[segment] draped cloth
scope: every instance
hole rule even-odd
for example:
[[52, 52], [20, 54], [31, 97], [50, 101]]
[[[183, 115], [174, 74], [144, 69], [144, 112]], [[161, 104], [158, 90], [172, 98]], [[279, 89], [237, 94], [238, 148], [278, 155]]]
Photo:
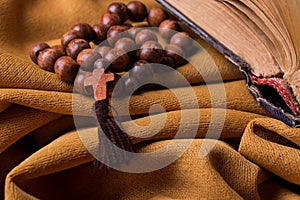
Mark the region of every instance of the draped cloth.
[[[134, 145], [138, 152], [154, 152], [171, 142], [178, 131], [182, 114], [201, 117], [197, 122], [191, 120], [188, 127], [197, 127], [195, 138], [184, 137], [176, 139], [178, 143], [157, 158], [163, 160], [179, 152], [186, 142], [191, 142], [189, 148], [177, 159], [169, 165], [154, 171], [142, 173], [130, 173], [111, 169], [107, 172], [103, 169], [95, 170], [93, 162], [94, 158], [89, 151], [94, 145], [93, 141], [89, 143], [83, 142], [74, 123], [74, 116], [88, 119], [82, 131], [88, 133], [95, 131], [92, 109], [93, 99], [72, 93], [72, 85], [64, 83], [53, 74], [40, 69], [30, 61], [28, 50], [33, 43], [46, 40], [50, 45], [59, 44], [59, 38], [75, 24], [81, 22], [96, 24], [110, 2], [106, 0], [47, 0], [41, 1], [1, 0], [0, 19], [0, 173], [0, 198], [11, 199], [183, 199], [300, 199], [300, 129], [291, 128], [274, 118], [263, 108], [259, 106], [250, 94], [240, 73], [226, 59], [198, 37], [191, 33], [204, 49], [197, 52], [193, 57], [199, 60], [199, 64], [205, 73], [205, 78], [195, 71], [190, 63], [176, 69], [192, 84], [192, 89], [197, 97], [195, 102], [187, 96], [180, 106], [171, 90], [165, 89], [152, 89], [133, 95], [130, 100], [129, 111], [135, 124], [146, 127], [151, 122], [159, 122], [165, 119], [165, 123], [155, 135], [145, 137], [146, 132], [136, 130], [128, 121], [122, 122], [122, 126], [132, 139]], [[221, 84], [224, 88], [226, 96], [226, 106], [217, 103], [212, 107], [210, 88], [216, 87]], [[150, 107], [157, 104], [163, 106], [166, 112], [162, 113], [158, 112], [148, 115]], [[198, 155], [204, 144], [214, 143], [214, 147], [204, 156]], [[220, 130], [220, 138], [206, 137], [207, 129]], [[211, 58], [224, 83], [214, 80], [215, 70], [212, 66]], [[212, 116], [220, 117], [224, 115], [224, 123], [211, 123]], [[180, 86], [172, 89], [180, 93], [186, 91], [186, 86]], [[148, 7], [158, 6], [154, 1], [144, 0]], [[155, 129], [161, 124], [152, 123], [150, 128]], [[189, 135], [189, 128], [184, 128], [183, 134]], [[115, 101], [122, 102], [122, 98]]]

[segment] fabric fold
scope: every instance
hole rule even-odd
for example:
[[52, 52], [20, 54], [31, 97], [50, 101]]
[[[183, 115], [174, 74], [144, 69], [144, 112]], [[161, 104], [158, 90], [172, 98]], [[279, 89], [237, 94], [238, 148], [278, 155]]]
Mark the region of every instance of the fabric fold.
[[249, 123], [242, 137], [241, 143], [238, 151], [248, 159], [273, 173], [278, 176], [292, 183], [300, 185], [300, 160], [299, 133], [298, 129], [294, 129], [289, 127], [283, 123], [279, 121], [272, 119], [255, 119]]
[[[181, 79], [169, 79], [171, 90], [152, 87], [136, 93], [129, 98], [111, 98], [110, 115], [118, 119], [140, 153], [159, 151], [175, 139], [178, 143], [167, 151], [158, 155], [154, 160], [163, 161], [178, 154], [186, 143], [191, 144], [182, 156], [169, 165], [149, 173], [128, 173], [115, 170], [95, 170], [93, 163], [93, 153], [97, 145], [97, 138], [93, 135], [97, 130], [92, 107], [95, 100], [73, 92], [73, 85], [64, 83], [57, 78], [55, 74], [44, 71], [30, 61], [28, 50], [33, 43], [45, 41], [52, 45], [59, 44], [61, 36], [75, 24], [83, 22], [95, 25], [111, 0], [48, 0], [40, 1], [0, 0], [0, 164], [0, 199], [87, 199], [164, 199], [269, 199], [299, 199], [300, 193], [284, 185], [285, 181], [294, 186], [299, 186], [300, 131], [287, 126], [272, 117], [270, 113], [257, 104], [249, 92], [239, 71], [230, 64], [223, 56], [184, 26], [183, 30], [188, 31], [202, 47], [190, 58], [201, 69], [201, 73], [189, 63], [176, 69], [182, 75]], [[144, 0], [147, 7], [160, 6], [153, 0]], [[182, 131], [181, 137], [175, 138], [180, 126]], [[182, 85], [185, 78], [191, 85]], [[273, 180], [277, 176], [286, 181]], [[174, 94], [180, 94], [181, 100]], [[208, 153], [201, 157], [201, 152]], [[123, 106], [128, 99], [128, 105]], [[26, 146], [19, 145], [20, 141]], [[191, 95], [184, 95], [191, 91]]]
[[[97, 128], [90, 128], [88, 129], [73, 131], [62, 136], [52, 142], [35, 153], [11, 171], [6, 180], [6, 190], [9, 197], [13, 198], [14, 191], [23, 198], [32, 195], [36, 198], [35, 194], [26, 193], [24, 188], [33, 189], [28, 185], [32, 185], [38, 184], [30, 181], [36, 179], [61, 172], [92, 161], [93, 159], [90, 153], [96, 149], [97, 143], [97, 137], [94, 137], [97, 132]], [[258, 198], [255, 187], [251, 192], [244, 187], [252, 188], [253, 184], [258, 184], [264, 181], [269, 175], [261, 170], [241, 156], [231, 147], [224, 143], [216, 141], [216, 146], [220, 145], [219, 149], [213, 149], [204, 160], [208, 159], [216, 173], [222, 175], [217, 179], [223, 180], [221, 177], [225, 176], [225, 181], [222, 190], [228, 191], [232, 191], [231, 187], [244, 197]], [[146, 135], [147, 131], [143, 132], [129, 124], [130, 122], [123, 123], [124, 130], [132, 137], [134, 144], [139, 145], [150, 140], [170, 140], [177, 134], [181, 113], [186, 112], [191, 118], [195, 114], [200, 114], [201, 118], [200, 124], [196, 123], [193, 125], [198, 127], [196, 138], [204, 138], [208, 128], [217, 124], [210, 124], [211, 113], [210, 109], [204, 109], [202, 110], [187, 110], [168, 112], [167, 121], [160, 132], [154, 136], [150, 137]], [[255, 114], [232, 110], [227, 110], [225, 124], [220, 138], [239, 138], [247, 124], [247, 120], [243, 125], [239, 121], [239, 115], [247, 116], [249, 121], [254, 118], [263, 117], [259, 115]], [[160, 128], [158, 123], [154, 122], [160, 121], [164, 114], [159, 114], [143, 118], [137, 119], [133, 122], [142, 127], [149, 124], [151, 120], [155, 123], [148, 127], [155, 131]], [[190, 129], [184, 129], [181, 134], [186, 135], [186, 140], [191, 140], [190, 135], [192, 127], [188, 126]], [[192, 173], [202, 173], [198, 169], [197, 164], [189, 170]], [[240, 182], [240, 179], [251, 179], [252, 186], [246, 185], [250, 182]], [[199, 153], [200, 149], [199, 146], [196, 148], [191, 147], [191, 151]], [[152, 144], [154, 150], [162, 146], [158, 141], [158, 145]], [[191, 165], [184, 162], [180, 167], [187, 167]], [[243, 178], [236, 178], [237, 174], [248, 176]], [[200, 158], [195, 158], [190, 161], [186, 160], [186, 162], [191, 162]], [[240, 129], [235, 129], [236, 125], [240, 125]], [[81, 171], [83, 177], [86, 172]], [[230, 166], [233, 171], [229, 173]], [[214, 130], [220, 130], [216, 126]], [[211, 171], [208, 166], [206, 170]], [[113, 169], [109, 174], [115, 172]], [[185, 176], [189, 176], [187, 171]], [[98, 180], [88, 180], [92, 182]], [[146, 144], [145, 149], [149, 148]], [[125, 178], [128, 175], [124, 173]], [[249, 168], [245, 167], [245, 163]], [[36, 188], [33, 192], [37, 192]], [[37, 181], [41, 184], [44, 183]]]
[[[225, 98], [226, 102], [225, 106], [222, 100], [218, 101], [218, 97], [214, 97], [216, 102], [214, 104], [214, 108], [225, 108], [232, 109], [264, 115], [271, 116], [265, 109], [256, 104], [247, 90], [243, 80], [230, 82], [210, 84], [210, 86], [203, 85], [188, 87], [175, 88], [170, 90], [164, 89], [163, 90], [147, 91], [134, 95], [130, 97], [129, 107], [124, 107], [124, 104], [128, 99], [119, 98], [113, 99], [112, 107], [118, 111], [118, 115], [124, 115], [129, 112], [132, 115], [136, 115], [147, 114], [152, 105], [162, 105], [166, 111], [171, 111], [183, 109], [203, 108], [207, 108], [211, 107], [211, 103], [212, 93], [217, 94], [218, 92], [218, 88], [224, 88], [225, 90], [224, 94], [221, 94], [220, 98]], [[93, 116], [92, 110], [93, 102], [92, 98], [87, 97], [76, 93], [72, 94], [72, 93], [49, 91], [25, 89], [0, 89], [0, 101], [18, 104], [36, 109], [68, 115]], [[191, 91], [195, 94], [184, 96], [178, 96], [185, 99], [182, 101], [179, 105], [178, 98], [173, 92], [174, 91], [178, 94], [186, 94], [187, 89]]]
[[[264, 179], [269, 176], [258, 167], [248, 161], [226, 144], [222, 142], [217, 141], [213, 150], [205, 158], [199, 158], [199, 151], [204, 141], [199, 139], [193, 141], [190, 147], [179, 160], [164, 168], [150, 173], [135, 174], [120, 172], [113, 170], [107, 172], [101, 171], [94, 172], [92, 163], [88, 163], [92, 159], [90, 155], [81, 144], [76, 132], [72, 132], [65, 135], [50, 144], [34, 154], [23, 162], [9, 173], [6, 180], [6, 195], [10, 198], [24, 198], [28, 197], [41, 198], [57, 198], [58, 193], [55, 188], [62, 187], [65, 193], [60, 193], [60, 198], [68, 198], [87, 197], [91, 198], [100, 197], [104, 199], [115, 198], [122, 198], [138, 199], [142, 197], [149, 198], [159, 194], [166, 195], [173, 198], [184, 198], [188, 195], [190, 199], [196, 199], [200, 195], [204, 198], [216, 198], [221, 195], [226, 199], [259, 199], [255, 186], [259, 179]], [[168, 144], [168, 140], [138, 146], [140, 152], [151, 152], [163, 147]], [[167, 156], [171, 156], [179, 150], [177, 147], [169, 150], [167, 154], [161, 154], [159, 159], [163, 159]], [[235, 165], [239, 169], [229, 173], [225, 170]], [[59, 172], [59, 176], [66, 178], [56, 183], [58, 176], [55, 172]], [[188, 140], [178, 140], [178, 145], [184, 145]], [[65, 150], [63, 154], [57, 154], [54, 149]], [[220, 162], [220, 156], [223, 157], [222, 161], [222, 165], [214, 165]], [[97, 186], [98, 190], [94, 192], [92, 185]], [[235, 180], [242, 179], [247, 180], [242, 183]], [[76, 195], [73, 193], [75, 187], [77, 189]], [[204, 142], [214, 142], [211, 139]], [[228, 157], [224, 157], [224, 152]], [[190, 193], [186, 191], [195, 191]], [[48, 190], [44, 191], [47, 186]], [[40, 190], [37, 188], [44, 188]]]
[[61, 115], [56, 113], [51, 113], [34, 109], [29, 108], [21, 106], [14, 106], [0, 113], [0, 138], [1, 136], [0, 145], [0, 152], [2, 152], [15, 142], [27, 134], [36, 129], [40, 127], [57, 118], [61, 117]]

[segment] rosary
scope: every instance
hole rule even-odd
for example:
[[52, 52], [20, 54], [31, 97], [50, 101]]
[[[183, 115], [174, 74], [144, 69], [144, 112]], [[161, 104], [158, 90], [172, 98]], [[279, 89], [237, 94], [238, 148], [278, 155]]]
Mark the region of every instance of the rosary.
[[[95, 101], [94, 108], [99, 125], [105, 135], [113, 144], [122, 149], [130, 152], [134, 152], [134, 148], [127, 134], [121, 130], [120, 126], [112, 117], [108, 115], [109, 109], [109, 90], [113, 90], [116, 83], [121, 85], [118, 90], [114, 90], [114, 96], [125, 96], [131, 89], [148, 80], [151, 80], [155, 71], [151, 68], [151, 63], [159, 63], [174, 68], [182, 65], [187, 61], [183, 58], [190, 52], [193, 46], [193, 42], [188, 33], [181, 31], [181, 27], [178, 21], [171, 19], [169, 14], [163, 9], [159, 7], [153, 7], [148, 12], [146, 7], [141, 1], [131, 1], [126, 5], [120, 2], [114, 2], [109, 5], [105, 14], [101, 16], [99, 23], [93, 26], [86, 23], [79, 23], [74, 26], [62, 36], [60, 45], [49, 46], [46, 42], [40, 42], [33, 45], [30, 50], [30, 59], [42, 69], [54, 73], [63, 81], [74, 85], [74, 90], [82, 95], [93, 96]], [[125, 22], [129, 20], [132, 22], [143, 22], [146, 18], [149, 27], [159, 27], [158, 33], [168, 44], [163, 48], [158, 41], [157, 32], [145, 26], [135, 26]], [[127, 161], [121, 159], [115, 155], [107, 155], [103, 158], [109, 163], [120, 164]], [[110, 149], [101, 139], [98, 127], [99, 144], [104, 146], [104, 149]], [[129, 71], [129, 76], [121, 80], [119, 73]], [[92, 43], [97, 46], [92, 49]]]

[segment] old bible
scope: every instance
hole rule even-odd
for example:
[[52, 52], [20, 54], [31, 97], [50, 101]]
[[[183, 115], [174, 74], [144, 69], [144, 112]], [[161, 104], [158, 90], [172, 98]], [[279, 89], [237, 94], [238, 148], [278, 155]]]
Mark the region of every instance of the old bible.
[[300, 99], [300, 67], [299, 63], [300, 49], [300, 0], [191, 0], [157, 0], [169, 11], [185, 23], [204, 39], [212, 45], [237, 67], [241, 70], [247, 79], [247, 84], [251, 92], [260, 104], [266, 108], [277, 117], [293, 127], [297, 127], [300, 121], [300, 109], [299, 105]]

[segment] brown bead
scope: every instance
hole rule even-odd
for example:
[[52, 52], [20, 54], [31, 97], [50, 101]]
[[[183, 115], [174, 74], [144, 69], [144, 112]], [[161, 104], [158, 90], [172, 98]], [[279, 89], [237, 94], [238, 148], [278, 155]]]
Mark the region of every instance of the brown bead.
[[84, 49], [91, 48], [89, 44], [86, 40], [82, 39], [75, 39], [70, 42], [69, 43], [66, 49], [67, 55], [74, 59], [75, 61], [76, 59], [78, 54]]
[[102, 46], [98, 47], [94, 50], [97, 50], [99, 54], [103, 57], [105, 57], [105, 56], [112, 48], [109, 46]]
[[175, 62], [173, 58], [169, 57], [163, 57], [162, 62], [161, 60], [161, 64], [168, 66], [172, 68], [176, 67], [175, 66]]
[[141, 86], [135, 77], [131, 76], [130, 76], [124, 79], [124, 93], [127, 94], [133, 93], [135, 90], [139, 88], [139, 86]]
[[93, 91], [89, 91], [85, 89], [84, 84], [84, 80], [88, 77], [92, 76], [92, 73], [90, 72], [82, 71], [78, 73], [74, 81], [74, 89], [75, 91], [80, 93], [81, 94], [89, 96], [93, 94]]
[[125, 4], [120, 2], [115, 2], [113, 3], [112, 3], [108, 6], [107, 11], [109, 13], [113, 13], [119, 15], [120, 18], [122, 22], [125, 22], [128, 18], [128, 12], [127, 8]]
[[162, 47], [158, 42], [154, 41], [146, 41], [141, 47], [139, 51], [139, 56], [141, 60], [147, 60], [148, 62], [159, 63], [160, 63], [162, 59], [164, 56], [164, 51]]
[[94, 34], [95, 32], [93, 43], [97, 45], [101, 43], [105, 40], [106, 40], [106, 37], [107, 31], [106, 31], [100, 27], [102, 27], [102, 26], [98, 24], [97, 24], [93, 26]]
[[129, 28], [127, 32], [129, 37], [135, 40], [136, 34], [140, 31], [144, 29], [140, 27], [132, 27], [130, 28]]
[[96, 69], [105, 68], [103, 69], [107, 70], [110, 64], [108, 60], [105, 58], [101, 58], [97, 59], [94, 63], [94, 64], [93, 68]]
[[147, 41], [158, 41], [156, 34], [154, 31], [148, 29], [144, 29], [140, 31], [136, 34], [135, 41], [137, 46], [140, 46]]
[[164, 20], [160, 25], [159, 28], [159, 32], [162, 37], [168, 40], [176, 33], [179, 31], [181, 31], [181, 27], [177, 21], [169, 19], [166, 19], [168, 20]]
[[85, 49], [80, 52], [77, 57], [77, 62], [80, 66], [81, 69], [85, 71], [92, 71], [93, 69], [94, 63], [97, 59], [101, 58], [101, 55], [96, 51], [94, 49], [88, 48], [89, 49]]
[[147, 16], [148, 15], [146, 6], [141, 2], [139, 1], [132, 1], [128, 3], [127, 6], [128, 11], [129, 19], [134, 22], [140, 22], [144, 20]]
[[[137, 50], [135, 42], [132, 39], [124, 37], [125, 38], [120, 38], [115, 44], [114, 48], [116, 48], [124, 50], [126, 52], [130, 59], [130, 63], [132, 63], [136, 61], [137, 57]], [[126, 71], [127, 71], [132, 67], [129, 64], [125, 70]]]
[[116, 41], [121, 38], [127, 36], [127, 33], [123, 31], [129, 30], [127, 28], [127, 27], [119, 25], [115, 25], [110, 27], [107, 33], [107, 40], [109, 44], [113, 47]]
[[54, 49], [48, 48], [40, 52], [38, 58], [37, 62], [41, 69], [52, 72], [54, 72], [54, 65], [56, 61], [59, 57], [63, 56], [60, 52]]
[[81, 33], [81, 35], [83, 35], [85, 40], [87, 40], [89, 42], [93, 40], [95, 34], [93, 29], [89, 24], [85, 23], [80, 23], [78, 24], [74, 25], [72, 29]]
[[37, 59], [39, 55], [39, 53], [45, 49], [50, 48], [50, 47], [47, 43], [41, 42], [43, 43], [37, 43], [31, 46], [30, 51], [30, 57], [33, 62], [37, 64]]
[[177, 32], [179, 33], [175, 33], [170, 40], [170, 44], [174, 44], [177, 45], [183, 49], [183, 50], [188, 52], [192, 49], [193, 45], [193, 41], [191, 37], [190, 37], [188, 33], [184, 32]]
[[121, 39], [117, 40], [114, 46], [114, 48], [122, 49], [123, 50], [128, 53], [133, 51], [136, 50], [136, 46], [135, 42], [131, 39], [126, 37], [122, 37], [124, 38], [119, 38]]
[[102, 30], [107, 31], [111, 26], [116, 25], [120, 25], [122, 24], [121, 17], [120, 19], [119, 15], [112, 13], [106, 13], [101, 17], [100, 21], [100, 25]]
[[83, 39], [85, 38], [83, 34], [82, 33], [72, 29], [73, 30], [70, 30], [63, 35], [61, 39], [61, 44], [64, 48], [65, 47], [69, 44], [69, 42], [75, 39]]
[[185, 59], [185, 54], [183, 50], [178, 46], [173, 44], [169, 44], [165, 46], [165, 55], [166, 57], [170, 57], [174, 60], [175, 64], [175, 66], [179, 66], [183, 64], [186, 60]]
[[66, 49], [61, 45], [55, 45], [50, 48], [55, 49], [53, 50], [58, 51], [58, 53], [62, 56], [66, 55]]
[[148, 16], [148, 20], [149, 26], [154, 27], [159, 27], [160, 23], [165, 20], [169, 18], [169, 16], [167, 12], [163, 9], [158, 7], [154, 7], [150, 9]]
[[110, 65], [109, 70], [113, 72], [123, 72], [127, 68], [130, 63], [130, 59], [129, 57], [124, 50], [120, 49], [112, 49], [112, 50], [108, 52], [105, 56], [105, 58], [109, 61]]
[[54, 68], [55, 72], [62, 81], [69, 83], [73, 82], [75, 79], [80, 66], [79, 65], [77, 62], [70, 57], [68, 56], [61, 56], [55, 63]]
[[127, 30], [133, 27], [133, 25], [128, 23], [126, 23], [121, 26], [124, 26], [126, 29]]
[[153, 76], [153, 72], [151, 64], [144, 60], [140, 60], [136, 62], [135, 62], [133, 67], [130, 71], [130, 76], [131, 76], [135, 77], [140, 84], [144, 84], [148, 83], [152, 80]]

